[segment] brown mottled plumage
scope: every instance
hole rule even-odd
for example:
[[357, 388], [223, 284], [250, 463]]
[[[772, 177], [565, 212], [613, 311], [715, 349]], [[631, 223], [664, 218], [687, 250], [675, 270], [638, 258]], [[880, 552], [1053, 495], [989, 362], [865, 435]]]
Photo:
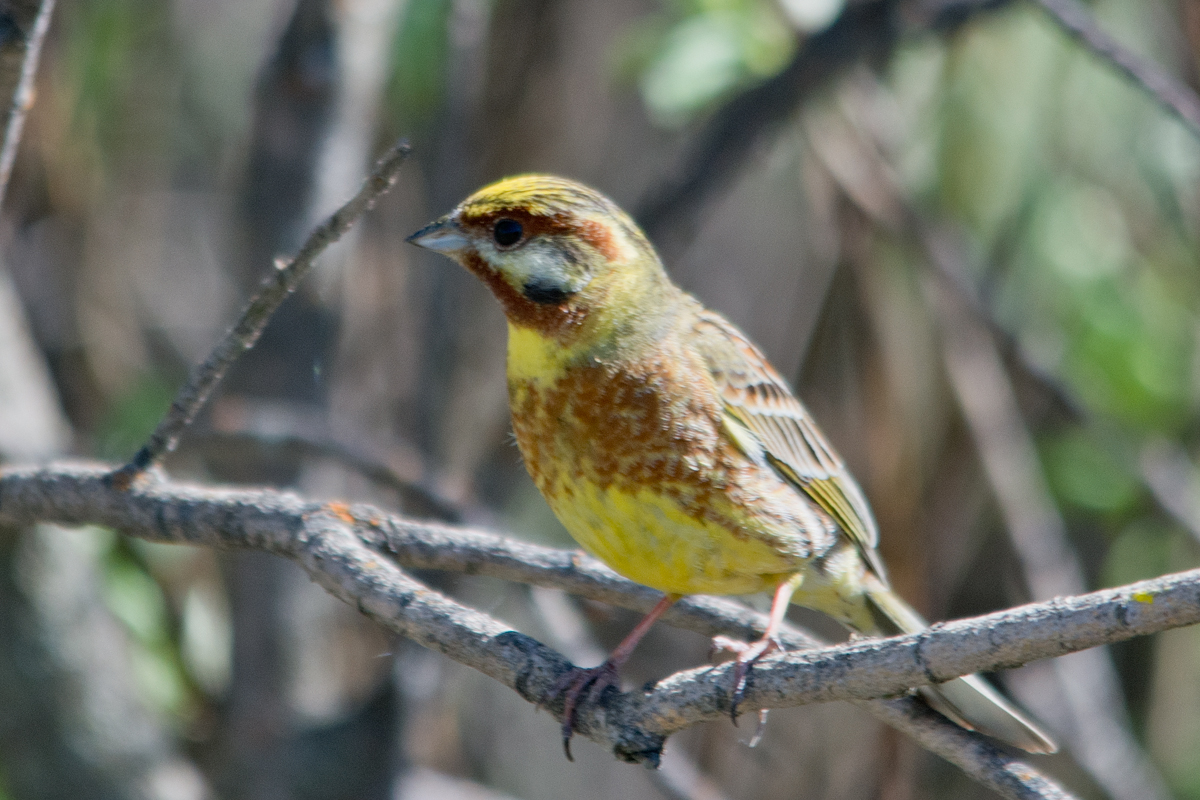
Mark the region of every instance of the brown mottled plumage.
[[[481, 279], [499, 299], [509, 323], [508, 380], [514, 430], [529, 472], [559, 519], [580, 545], [622, 574], [668, 595], [599, 668], [570, 673], [559, 688], [565, 695], [564, 738], [569, 741], [575, 704], [589, 689], [615, 680], [616, 671], [657, 616], [680, 596], [693, 593], [738, 594], [774, 590], [771, 622], [763, 639], [750, 645], [722, 641], [739, 653], [734, 708], [751, 664], [777, 647], [775, 633], [790, 600], [823, 611], [858, 632], [876, 636], [919, 630], [925, 622], [890, 589], [877, 549], [878, 530], [862, 492], [814, 421], [760, 351], [736, 327], [673, 285], [646, 237], [616, 205], [595, 191], [560, 178], [534, 175], [511, 178], [481, 189], [448, 215], [409, 238], [417, 244], [448, 254]], [[936, 708], [966, 727], [974, 727], [1032, 752], [1052, 752], [1055, 746], [1037, 727], [974, 675], [923, 691]]]

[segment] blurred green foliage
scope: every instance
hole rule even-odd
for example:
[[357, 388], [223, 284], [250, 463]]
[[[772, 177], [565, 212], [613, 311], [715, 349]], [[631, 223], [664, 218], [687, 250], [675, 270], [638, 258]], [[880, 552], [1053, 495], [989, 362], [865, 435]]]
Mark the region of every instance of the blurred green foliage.
[[408, 4], [394, 44], [390, 78], [385, 92], [390, 119], [399, 123], [403, 130], [420, 130], [431, 124], [441, 107], [447, 73], [446, 57], [449, 49], [448, 29], [452, 3], [448, 0], [414, 0]]
[[[901, 148], [901, 172], [912, 191], [965, 232], [976, 258], [973, 275], [1003, 327], [1012, 332], [1026, 356], [1081, 403], [1083, 418], [1041, 430], [1043, 465], [1067, 522], [1083, 537], [1106, 548], [1095, 557], [1104, 585], [1117, 585], [1195, 566], [1200, 550], [1195, 540], [1159, 508], [1143, 481], [1138, 455], [1148, 438], [1159, 436], [1179, 442], [1196, 460], [1200, 387], [1200, 263], [1200, 201], [1200, 142], [1144, 94], [1067, 38], [1034, 8], [1017, 7], [966, 31], [947, 44], [922, 45], [903, 55], [890, 77], [897, 96], [920, 105], [904, 112], [913, 120]], [[1106, 28], [1118, 33], [1128, 46], [1161, 60], [1164, 48], [1145, 34], [1160, 29], [1160, 4], [1101, 1], [1092, 5]], [[1179, 797], [1200, 798], [1200, 761], [1155, 752]], [[1188, 719], [1200, 713], [1191, 701], [1176, 700], [1171, 711]], [[1200, 680], [1194, 661], [1177, 665], [1183, 682]]]
[[[993, 288], [996, 313], [1017, 336], [1028, 353], [1078, 397], [1094, 420], [1119, 425], [1134, 439], [1152, 432], [1172, 437], [1188, 428], [1197, 407], [1196, 316], [1200, 293], [1195, 277], [1195, 219], [1185, 223], [1179, 210], [1192, 205], [1200, 146], [1140, 92], [1060, 35], [1038, 12], [1013, 10], [991, 24], [974, 28], [948, 50], [941, 73], [939, 123], [929, 133], [936, 138], [936, 181], [932, 184], [940, 207], [969, 231], [982, 253], [1010, 253], [987, 277]], [[1052, 441], [1048, 465], [1067, 502], [1080, 509], [1106, 513], [1128, 513], [1134, 477], [1116, 461], [1100, 462], [1092, 425]]]
[[[133, 544], [108, 533], [108, 543], [102, 558], [103, 599], [108, 609], [126, 628], [134, 645], [129, 649], [133, 681], [149, 704], [178, 722], [183, 720], [188, 713], [191, 688], [180, 658], [180, 653], [165, 595], [144, 557], [146, 543]], [[188, 558], [186, 549], [174, 548], [174, 556]]]
[[796, 38], [776, 3], [759, 0], [674, 0], [659, 18], [642, 21], [628, 34], [618, 60], [624, 63], [621, 72], [636, 73], [641, 95], [652, 118], [666, 127], [680, 126], [747, 85], [778, 72], [797, 47]]
[[169, 634], [165, 600], [158, 584], [141, 565], [132, 561], [114, 549], [110, 554], [105, 575], [105, 601], [109, 609], [125, 626], [137, 644], [131, 651], [135, 681], [149, 701], [157, 707], [177, 714], [183, 707], [186, 689]]
[[1135, 510], [1136, 506], [1145, 500], [1139, 480], [1126, 463], [1097, 437], [1078, 427], [1074, 427], [1056, 436], [1048, 437], [1045, 443], [1045, 460], [1059, 498], [1077, 508], [1111, 516], [1117, 520]]
[[144, 160], [158, 150], [168, 134], [176, 129], [178, 118], [176, 104], [164, 102], [171, 87], [171, 77], [178, 73], [169, 5], [151, 0], [108, 0], [104, 2], [69, 4], [62, 12], [62, 57], [56, 62], [62, 96], [73, 105], [67, 110], [73, 142], [91, 142], [98, 157], [132, 156]]
[[1172, 550], [1177, 534], [1174, 529], [1154, 520], [1142, 518], [1130, 522], [1111, 543], [1105, 561], [1102, 583], [1107, 586], [1116, 586], [1155, 577], [1172, 571]]

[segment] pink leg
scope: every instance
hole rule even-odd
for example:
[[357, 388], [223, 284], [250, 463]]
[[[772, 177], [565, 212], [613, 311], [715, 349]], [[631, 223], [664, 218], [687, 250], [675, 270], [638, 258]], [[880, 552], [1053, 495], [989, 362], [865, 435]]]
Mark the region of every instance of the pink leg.
[[543, 703], [561, 694], [564, 698], [562, 730], [564, 749], [567, 759], [573, 761], [570, 749], [570, 740], [573, 734], [577, 706], [581, 699], [588, 699], [616, 681], [619, 667], [626, 661], [657, 619], [682, 596], [669, 594], [664, 596], [618, 645], [600, 666], [589, 668], [574, 667], [559, 679], [544, 698]]
[[[784, 650], [778, 636], [778, 631], [783, 622], [792, 596], [803, 580], [803, 573], [791, 577], [777, 587], [773, 600], [768, 623], [762, 638], [752, 643], [745, 643], [723, 636], [714, 637], [713, 646], [715, 650], [722, 650], [738, 654], [734, 668], [734, 685], [731, 704], [731, 718], [736, 726], [737, 720], [738, 708], [744, 696], [749, 673], [754, 663], [773, 652]], [[765, 720], [765, 711], [761, 718]]]

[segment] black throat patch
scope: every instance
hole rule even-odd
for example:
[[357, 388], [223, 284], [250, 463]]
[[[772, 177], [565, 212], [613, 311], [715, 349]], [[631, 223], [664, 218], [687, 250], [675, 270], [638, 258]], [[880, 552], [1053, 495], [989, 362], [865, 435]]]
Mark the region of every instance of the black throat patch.
[[561, 286], [538, 281], [530, 281], [523, 286], [523, 295], [531, 301], [543, 305], [560, 305], [570, 298], [574, 293], [565, 289]]

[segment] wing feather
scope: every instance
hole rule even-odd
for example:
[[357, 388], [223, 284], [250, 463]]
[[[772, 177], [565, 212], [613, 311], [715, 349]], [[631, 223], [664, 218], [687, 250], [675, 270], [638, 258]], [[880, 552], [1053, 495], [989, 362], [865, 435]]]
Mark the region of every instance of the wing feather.
[[712, 311], [700, 311], [694, 330], [694, 338], [720, 393], [727, 415], [751, 433], [761, 444], [766, 461], [782, 476], [828, 513], [857, 547], [872, 570], [886, 580], [884, 568], [877, 552], [878, 528], [861, 489], [801, 403], [755, 345], [733, 325]]

